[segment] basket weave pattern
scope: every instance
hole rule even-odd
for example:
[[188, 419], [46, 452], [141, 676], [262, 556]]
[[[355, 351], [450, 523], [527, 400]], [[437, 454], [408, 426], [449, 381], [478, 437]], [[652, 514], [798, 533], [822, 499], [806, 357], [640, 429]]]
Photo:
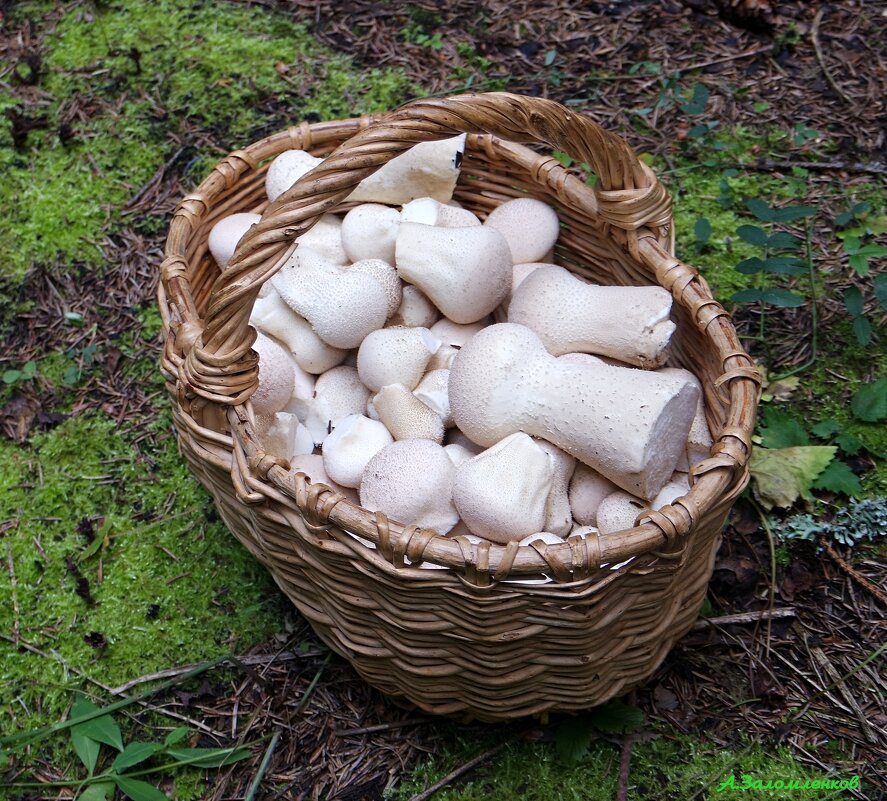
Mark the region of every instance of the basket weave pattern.
[[[212, 496], [227, 526], [270, 573], [327, 644], [348, 659], [373, 686], [431, 712], [495, 720], [596, 705], [645, 681], [699, 613], [726, 513], [745, 484], [760, 378], [724, 311], [696, 271], [674, 258], [670, 199], [654, 175], [619, 138], [553, 102], [498, 93], [416, 102], [380, 120], [367, 118], [295, 127], [229, 155], [177, 209], [168, 238], [159, 293], [165, 339], [162, 364], [183, 456]], [[672, 364], [694, 370], [704, 386], [707, 417], [716, 442], [711, 457], [693, 467], [691, 492], [671, 506], [641, 515], [635, 528], [615, 535], [536, 546], [476, 545], [400, 524], [355, 506], [327, 487], [310, 483], [283, 461], [264, 454], [255, 436], [250, 401], [258, 375], [249, 315], [260, 288], [293, 252], [294, 242], [322, 213], [337, 209], [358, 182], [414, 143], [469, 132], [456, 199], [482, 218], [503, 201], [529, 193], [555, 207], [562, 225], [555, 261], [581, 276], [601, 284], [662, 285], [674, 295]], [[264, 197], [264, 175], [269, 159], [291, 147], [330, 157], [271, 205]], [[263, 219], [243, 239], [223, 276], [206, 249], [208, 233], [218, 219], [240, 210], [262, 213]], [[593, 191], [556, 161], [515, 143], [540, 141], [592, 166], [599, 180]], [[449, 570], [420, 569], [423, 560]], [[370, 549], [346, 531], [374, 543]]]

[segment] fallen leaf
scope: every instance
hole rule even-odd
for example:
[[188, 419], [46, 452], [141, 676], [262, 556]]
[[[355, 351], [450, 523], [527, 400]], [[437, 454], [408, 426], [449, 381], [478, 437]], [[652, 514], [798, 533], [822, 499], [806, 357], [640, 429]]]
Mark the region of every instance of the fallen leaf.
[[750, 462], [750, 473], [755, 482], [754, 493], [760, 503], [769, 511], [775, 506], [786, 508], [794, 504], [800, 497], [809, 498], [814, 482], [832, 460], [837, 450], [836, 446], [803, 446], [774, 449], [760, 448], [754, 449]]

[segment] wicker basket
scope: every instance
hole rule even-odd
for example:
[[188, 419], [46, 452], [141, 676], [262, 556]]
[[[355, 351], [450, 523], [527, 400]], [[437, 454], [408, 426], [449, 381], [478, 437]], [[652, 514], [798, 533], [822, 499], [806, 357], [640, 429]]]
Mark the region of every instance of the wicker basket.
[[[263, 564], [326, 644], [349, 660], [369, 683], [426, 711], [491, 721], [594, 706], [647, 680], [699, 613], [726, 513], [745, 483], [760, 378], [737, 338], [727, 313], [712, 297], [703, 278], [674, 258], [670, 199], [656, 178], [620, 138], [552, 101], [495, 93], [414, 102], [380, 120], [367, 118], [297, 126], [230, 154], [176, 210], [167, 243], [159, 297], [166, 337], [161, 366], [172, 401], [181, 450], [237, 538]], [[553, 546], [480, 545], [403, 525], [357, 507], [324, 485], [312, 484], [282, 461], [264, 454], [255, 437], [250, 400], [258, 375], [249, 315], [260, 288], [294, 250], [294, 240], [324, 212], [337, 209], [358, 182], [414, 143], [469, 133], [456, 199], [483, 218], [502, 201], [529, 193], [554, 206], [563, 227], [556, 249], [556, 262], [597, 283], [625, 285], [660, 284], [674, 294], [676, 330], [671, 363], [692, 369], [703, 381], [707, 416], [716, 441], [710, 457], [692, 468], [693, 490], [669, 507], [640, 515], [636, 528], [601, 538], [573, 539]], [[264, 199], [264, 173], [270, 158], [291, 147], [330, 157], [272, 205]], [[244, 237], [223, 276], [207, 252], [207, 234], [219, 218], [238, 211], [262, 212], [263, 220]], [[543, 142], [591, 165], [599, 180], [593, 191], [556, 161], [515, 142]], [[418, 568], [422, 561], [449, 569]]]

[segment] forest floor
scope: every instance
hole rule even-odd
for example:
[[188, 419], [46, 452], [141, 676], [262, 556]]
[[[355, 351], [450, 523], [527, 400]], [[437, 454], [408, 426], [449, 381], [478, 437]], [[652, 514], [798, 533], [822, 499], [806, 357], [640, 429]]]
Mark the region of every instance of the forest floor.
[[[0, 753], [0, 798], [111, 798], [113, 786], [87, 782], [82, 760], [109, 769], [115, 745], [89, 756], [66, 729], [32, 742], [23, 734], [68, 718], [77, 691], [100, 705], [130, 699], [114, 718], [128, 742], [183, 737], [187, 747], [246, 748], [220, 769], [143, 754], [141, 779], [174, 798], [406, 799], [446, 777], [436, 799], [730, 798], [727, 778], [761, 780], [859, 780], [858, 788], [808, 791], [803, 797], [887, 798], [887, 594], [887, 499], [887, 354], [885, 339], [885, 100], [887, 17], [878, 3], [650, 2], [485, 1], [200, 2], [196, 0], [31, 1], [0, 4], [0, 639], [0, 736], [22, 736]], [[702, 618], [644, 687], [609, 712], [494, 727], [428, 719], [381, 696], [321, 644], [258, 564], [235, 542], [178, 455], [158, 364], [160, 321], [155, 295], [165, 233], [174, 208], [224, 154], [290, 124], [383, 111], [419, 96], [495, 89], [547, 97], [593, 117], [625, 138], [671, 189], [679, 257], [696, 266], [729, 309], [746, 346], [767, 371], [758, 438], [761, 452], [779, 459], [790, 449], [829, 448], [829, 459], [779, 502], [757, 482], [730, 514]], [[153, 797], [131, 778], [116, 787], [133, 799]], [[778, 789], [755, 789], [753, 798], [796, 797]]]

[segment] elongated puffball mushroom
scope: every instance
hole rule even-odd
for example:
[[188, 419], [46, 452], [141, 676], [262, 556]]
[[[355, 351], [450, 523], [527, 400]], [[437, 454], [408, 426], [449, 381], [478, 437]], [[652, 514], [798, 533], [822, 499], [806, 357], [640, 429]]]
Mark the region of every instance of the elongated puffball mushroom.
[[441, 318], [440, 312], [419, 288], [408, 284], [403, 286], [401, 302], [397, 310], [390, 318], [388, 322], [389, 326], [423, 327], [428, 328]]
[[380, 451], [394, 441], [384, 424], [356, 414], [340, 419], [331, 433], [325, 438], [322, 451], [324, 468], [331, 479], [344, 486], [356, 488], [360, 486], [363, 471], [368, 462]]
[[360, 380], [356, 368], [348, 366], [339, 366], [328, 371], [319, 376], [316, 382], [313, 396], [307, 404], [303, 421], [316, 444], [322, 444], [330, 432], [340, 419], [352, 415], [363, 415], [370, 393]]
[[481, 222], [473, 213], [463, 208], [440, 203], [432, 198], [426, 197], [414, 200], [404, 205], [401, 214], [401, 220], [405, 222], [414, 222], [428, 225], [444, 227], [461, 227], [480, 226]]
[[570, 481], [577, 464], [576, 459], [545, 440], [536, 438], [535, 443], [548, 454], [553, 467], [552, 487], [546, 502], [543, 530], [560, 537], [566, 536], [573, 524], [573, 520], [568, 495]]
[[520, 198], [505, 202], [493, 210], [488, 216], [484, 225], [500, 232], [508, 243], [514, 264], [543, 261], [557, 240], [560, 230], [560, 224], [555, 210], [542, 201], [532, 198]]
[[261, 220], [261, 215], [250, 213], [236, 213], [220, 219], [210, 231], [207, 242], [209, 250], [219, 267], [224, 270], [235, 252], [236, 246], [248, 229]]
[[350, 271], [360, 273], [364, 273], [377, 280], [384, 290], [387, 302], [387, 314], [389, 318], [397, 311], [402, 300], [402, 284], [395, 269], [391, 264], [379, 259], [365, 259], [351, 264]]
[[550, 353], [557, 356], [572, 352], [585, 352], [608, 356], [633, 365], [650, 368], [660, 366], [668, 356], [667, 348], [676, 325], [669, 319], [672, 302], [671, 293], [659, 286], [630, 287], [622, 286], [601, 286], [586, 284], [561, 267], [543, 267], [529, 275], [514, 293], [508, 308], [508, 321], [524, 325], [535, 331]]
[[271, 163], [266, 174], [265, 185], [267, 198], [272, 202], [294, 185], [299, 178], [321, 163], [322, 159], [314, 156], [303, 150], [294, 149], [285, 151], [276, 157]]
[[445, 204], [451, 199], [459, 173], [465, 146], [465, 133], [455, 137], [436, 141], [419, 143], [390, 161], [360, 183], [349, 197], [350, 201], [374, 202], [400, 206], [416, 198], [431, 197]]
[[314, 451], [314, 441], [307, 429], [299, 420], [297, 415], [282, 411], [270, 416], [256, 418], [256, 432], [264, 449], [267, 454], [289, 461], [295, 456], [309, 454]]
[[448, 387], [450, 370], [446, 369], [428, 370], [412, 393], [441, 419], [445, 428], [449, 428], [454, 425], [450, 409]]
[[546, 502], [552, 487], [554, 470], [549, 455], [528, 435], [519, 432], [509, 436], [457, 468], [453, 489], [453, 500], [461, 518], [472, 532], [493, 542], [504, 544], [542, 530], [545, 519]]
[[426, 439], [442, 445], [444, 434], [444, 426], [442, 418], [418, 398], [403, 384], [397, 383], [384, 386], [373, 398], [373, 404], [380, 421], [388, 428], [395, 440]]
[[345, 349], [357, 347], [370, 332], [382, 328], [388, 315], [388, 304], [385, 291], [377, 280], [363, 273], [341, 270], [331, 265], [321, 266], [314, 261], [314, 252], [309, 249], [300, 254], [301, 246], [271, 279], [272, 284], [287, 305], [310, 322], [313, 329], [323, 341], [334, 347]]
[[595, 469], [621, 487], [648, 499], [654, 497], [668, 480], [674, 470], [695, 413], [698, 396], [698, 388], [681, 379], [652, 372], [600, 365], [565, 362], [550, 355], [537, 335], [524, 326], [509, 323], [493, 325], [478, 333], [461, 349], [452, 363], [449, 386], [451, 408], [456, 425], [473, 441], [488, 446], [519, 430], [546, 439]]
[[510, 292], [512, 266], [507, 243], [498, 231], [485, 227], [441, 228], [406, 222], [401, 224], [396, 244], [396, 265], [399, 275], [406, 281], [419, 287], [446, 317], [455, 322], [464, 324], [476, 322], [494, 310]]
[[254, 412], [258, 416], [271, 416], [284, 408], [290, 399], [294, 387], [295, 376], [290, 356], [282, 346], [269, 337], [258, 334], [253, 347], [259, 358], [259, 378], [258, 387], [251, 397]]
[[319, 454], [308, 454], [297, 456], [290, 460], [291, 472], [303, 472], [311, 483], [323, 483], [338, 492], [355, 505], [359, 505], [359, 498], [357, 493], [353, 488], [345, 487], [333, 481], [327, 474], [323, 466], [323, 456]]
[[675, 469], [685, 472], [689, 470], [691, 466], [709, 457], [713, 443], [712, 436], [708, 426], [705, 411], [701, 384], [696, 376], [691, 372], [682, 368], [675, 368], [667, 367], [659, 369], [659, 373], [682, 378], [698, 387], [700, 395], [695, 416], [688, 435], [687, 446]]
[[379, 259], [393, 265], [395, 256], [395, 244], [401, 221], [401, 214], [396, 209], [380, 204], [363, 204], [352, 209], [345, 215], [341, 229], [342, 244], [349, 259], [353, 262], [369, 259]]
[[406, 525], [412, 525], [433, 530], [442, 535], [450, 531], [459, 520], [452, 498], [455, 467], [441, 445], [427, 440], [397, 441], [379, 451], [369, 462], [364, 470], [360, 488], [361, 506], [370, 511], [380, 511], [393, 520]]
[[523, 281], [531, 274], [537, 270], [544, 267], [557, 267], [557, 265], [546, 262], [531, 262], [527, 263], [518, 263], [513, 266], [512, 273], [512, 288], [511, 292], [512, 296]]
[[357, 358], [357, 368], [361, 380], [372, 392], [377, 392], [387, 385], [401, 383], [411, 390], [415, 388], [423, 376], [428, 362], [440, 345], [440, 341], [426, 328], [393, 327], [374, 331], [367, 336], [360, 345]]
[[289, 349], [293, 358], [304, 371], [313, 374], [322, 373], [341, 363], [347, 357], [347, 350], [332, 347], [323, 341], [313, 330], [310, 324], [288, 306], [273, 288], [270, 293], [257, 299], [250, 317], [250, 323], [261, 331], [278, 339]]
[[572, 515], [575, 522], [582, 526], [596, 526], [597, 510], [604, 498], [619, 490], [617, 486], [590, 467], [580, 462], [577, 465], [569, 486], [569, 499]]

